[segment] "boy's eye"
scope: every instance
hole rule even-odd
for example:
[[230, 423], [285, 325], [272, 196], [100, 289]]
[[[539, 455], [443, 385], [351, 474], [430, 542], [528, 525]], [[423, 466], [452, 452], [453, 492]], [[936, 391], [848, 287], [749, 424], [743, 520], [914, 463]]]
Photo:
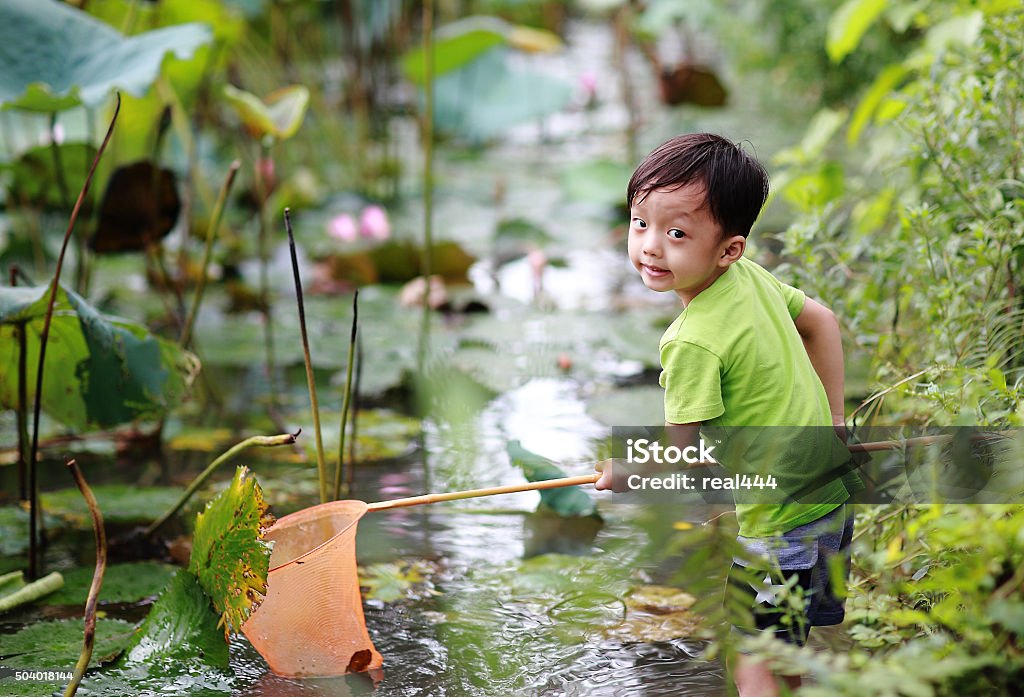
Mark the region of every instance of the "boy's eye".
[[670, 229], [667, 234], [674, 239], [681, 239], [685, 237], [685, 233], [681, 230], [677, 229]]
[[632, 223], [636, 228], [641, 229], [646, 229], [647, 225], [645, 221], [639, 218], [632, 218]]

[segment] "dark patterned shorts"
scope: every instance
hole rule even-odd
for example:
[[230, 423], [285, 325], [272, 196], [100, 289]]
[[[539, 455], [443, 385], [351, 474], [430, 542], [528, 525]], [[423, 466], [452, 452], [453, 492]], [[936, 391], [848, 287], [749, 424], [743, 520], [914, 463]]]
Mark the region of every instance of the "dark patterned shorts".
[[853, 509], [848, 505], [842, 505], [827, 515], [775, 538], [737, 538], [746, 551], [745, 558], [735, 558], [728, 579], [727, 605], [734, 629], [743, 633], [770, 632], [783, 641], [801, 646], [806, 643], [811, 627], [840, 624], [844, 618], [845, 583], [849, 575], [851, 542], [853, 531]]

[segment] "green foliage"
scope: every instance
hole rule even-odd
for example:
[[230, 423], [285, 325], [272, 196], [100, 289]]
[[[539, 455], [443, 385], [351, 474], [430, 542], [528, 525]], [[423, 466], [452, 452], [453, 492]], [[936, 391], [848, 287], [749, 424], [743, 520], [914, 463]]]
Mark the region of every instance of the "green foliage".
[[[159, 417], [182, 400], [198, 368], [196, 357], [174, 344], [156, 337], [140, 326], [101, 314], [74, 292], [61, 287], [58, 291], [50, 332], [43, 385], [42, 407], [49, 415], [74, 428], [106, 427], [138, 419]], [[17, 404], [19, 342], [14, 337], [15, 327], [24, 327], [26, 335], [28, 400], [33, 401], [41, 333], [48, 303], [49, 286], [0, 288], [0, 404], [11, 409]]]
[[[19, 669], [70, 670], [80, 654], [85, 621], [79, 618], [39, 622], [29, 625], [15, 633], [0, 635], [0, 659], [5, 667]], [[132, 624], [121, 620], [99, 618], [96, 627], [96, 641], [90, 666], [95, 666], [113, 659], [124, 649], [132, 638]]]
[[234, 677], [228, 666], [228, 648], [218, 627], [218, 617], [195, 577], [185, 570], [179, 570], [151, 609], [145, 620], [136, 630], [121, 656], [113, 666], [87, 676], [82, 683], [83, 693], [104, 697], [120, 697], [124, 695], [163, 694], [172, 684], [176, 694], [230, 694]]
[[[803, 287], [832, 305], [860, 345], [875, 355], [875, 379], [898, 387], [874, 402], [904, 421], [1005, 426], [1021, 424], [1024, 371], [1024, 311], [1018, 290], [1024, 257], [1024, 191], [1016, 132], [1024, 86], [1013, 66], [1024, 23], [1020, 12], [988, 17], [973, 44], [971, 27], [983, 14], [974, 11], [961, 18], [960, 35], [951, 34], [952, 21], [934, 22], [920, 49], [903, 63], [884, 69], [848, 122], [848, 143], [871, 137], [866, 157], [844, 156], [858, 167], [847, 167], [846, 188], [833, 186], [828, 147], [803, 148], [815, 158], [787, 158], [790, 167], [781, 175], [784, 196], [804, 212], [784, 234], [785, 250], [800, 262], [793, 267]], [[948, 3], [936, 11], [941, 17], [956, 11], [957, 3]]]
[[371, 598], [384, 602], [392, 602], [417, 596], [430, 595], [435, 593], [430, 577], [437, 569], [428, 562], [424, 561], [414, 561], [410, 562], [383, 562], [360, 568], [358, 574], [360, 586], [364, 589], [364, 598]]
[[509, 128], [556, 113], [571, 102], [572, 87], [561, 79], [533, 69], [513, 66], [510, 62], [507, 49], [500, 46], [490, 50], [460, 69], [437, 77], [435, 81], [434, 104], [434, 118], [438, 129], [475, 141], [486, 140]]
[[[157, 77], [165, 54], [171, 52], [180, 57], [187, 57], [198, 47], [210, 41], [211, 32], [205, 25], [192, 24], [169, 27], [126, 38], [114, 29], [82, 12], [56, 0], [8, 0], [0, 6], [0, 63], [5, 67], [0, 73], [0, 105], [47, 112], [60, 111], [80, 104], [95, 106], [101, 103], [113, 89], [120, 89], [137, 96], [144, 94]], [[69, 50], [41, 51], [41, 47], [59, 47]]]
[[[132, 602], [156, 595], [165, 587], [175, 572], [175, 567], [155, 561], [143, 561], [107, 565], [99, 595], [99, 602]], [[46, 597], [42, 602], [48, 605], [73, 604], [84, 605], [91, 583], [94, 571], [92, 567], [82, 566], [70, 570], [64, 573], [64, 587], [55, 593]]]
[[[594, 499], [580, 487], [565, 487], [539, 491], [541, 499], [540, 505], [563, 517], [598, 516]], [[510, 440], [506, 447], [512, 464], [520, 468], [528, 481], [534, 482], [560, 478], [569, 476], [549, 460], [524, 448], [518, 440]]]
[[239, 631], [255, 605], [261, 601], [266, 592], [266, 582], [272, 545], [262, 539], [263, 532], [272, 524], [261, 490], [255, 479], [245, 467], [238, 467], [230, 486], [210, 502], [197, 517], [189, 569], [198, 579], [200, 586], [208, 594], [221, 618], [218, 626], [224, 626], [225, 636], [230, 630]]
[[[433, 68], [435, 80], [447, 73], [464, 67], [494, 47], [507, 43], [508, 24], [494, 17], [481, 17], [466, 18], [439, 28], [433, 42]], [[425, 81], [425, 49], [421, 46], [412, 50], [401, 59], [401, 67], [406, 78], [421, 87]]]
[[[175, 503], [180, 496], [180, 489], [169, 487], [143, 487], [121, 484], [108, 484], [91, 487], [104, 516], [105, 521], [109, 523], [137, 523], [150, 522]], [[68, 488], [50, 492], [46, 492], [41, 495], [42, 506], [46, 513], [65, 518], [79, 525], [87, 525], [90, 518], [88, 508], [78, 488]]]
[[264, 99], [228, 84], [224, 88], [225, 97], [237, 113], [250, 134], [257, 138], [271, 136], [279, 140], [291, 138], [302, 124], [310, 98], [309, 89], [302, 85], [292, 85], [275, 90]]

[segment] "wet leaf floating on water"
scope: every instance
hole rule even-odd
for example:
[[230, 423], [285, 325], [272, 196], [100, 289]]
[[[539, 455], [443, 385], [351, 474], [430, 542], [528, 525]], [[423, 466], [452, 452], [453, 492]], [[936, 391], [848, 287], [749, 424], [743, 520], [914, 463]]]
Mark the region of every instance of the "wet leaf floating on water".
[[[91, 487], [108, 523], [123, 524], [136, 524], [151, 521], [177, 500], [181, 493], [180, 489], [173, 487], [144, 487], [121, 484], [108, 484]], [[41, 494], [42, 506], [46, 514], [66, 519], [77, 525], [88, 525], [89, 511], [78, 489], [72, 487]], [[58, 527], [56, 521], [53, 526]]]
[[[229, 668], [228, 646], [218, 626], [218, 616], [194, 575], [183, 569], [177, 572], [134, 634], [129, 636], [123, 653], [115, 664], [97, 673], [87, 674], [82, 684], [82, 693], [97, 697], [121, 697], [125, 695], [166, 694], [172, 686], [174, 694], [230, 695], [235, 678]], [[81, 642], [81, 620], [77, 640]], [[73, 659], [59, 665], [70, 664]]]
[[198, 47], [210, 42], [212, 34], [208, 26], [200, 24], [182, 24], [125, 37], [113, 28], [81, 11], [56, 0], [5, 0], [0, 5], [0, 63], [4, 68], [0, 73], [0, 105], [52, 113], [79, 105], [97, 106], [116, 88], [136, 96], [142, 96], [158, 76], [164, 56], [170, 51], [180, 58], [189, 58]]
[[177, 191], [174, 173], [170, 169], [156, 167], [151, 161], [139, 161], [116, 169], [108, 181], [106, 190], [100, 204], [97, 231], [89, 242], [95, 252], [104, 253], [143, 251], [149, 246], [156, 244], [174, 228], [182, 207]]
[[626, 599], [627, 612], [623, 622], [606, 630], [606, 637], [624, 641], [661, 642], [684, 637], [693, 637], [701, 633], [701, 617], [689, 611], [696, 601], [695, 597], [676, 588], [661, 586], [639, 586]]
[[268, 508], [258, 483], [245, 467], [239, 467], [229, 487], [209, 503], [197, 517], [189, 571], [196, 575], [202, 587], [210, 597], [221, 618], [218, 626], [222, 626], [226, 635], [231, 630], [238, 631], [254, 607], [264, 598], [271, 550], [271, 545], [262, 539], [263, 531], [271, 525]]
[[[358, 575], [360, 586], [366, 589], [364, 596], [384, 602], [392, 602], [405, 598], [436, 594], [429, 579], [437, 570], [436, 565], [422, 559], [409, 562], [392, 562], [378, 563], [365, 567], [360, 567]], [[414, 586], [423, 590], [414, 591]]]
[[[99, 597], [100, 603], [121, 602], [134, 602], [160, 593], [175, 573], [176, 568], [168, 564], [152, 561], [145, 561], [107, 565]], [[39, 601], [46, 605], [82, 605], [86, 600], [94, 569], [86, 566], [75, 568], [64, 573], [64, 587]]]
[[[200, 366], [196, 357], [173, 343], [156, 337], [141, 326], [101, 314], [73, 291], [60, 287], [50, 332], [42, 400], [42, 409], [66, 425], [79, 429], [113, 426], [138, 419], [157, 418], [182, 401]], [[15, 326], [23, 324], [27, 330], [27, 360], [28, 400], [34, 400], [35, 373], [38, 362], [39, 340], [48, 300], [48, 286], [0, 287], [0, 404], [11, 409], [17, 405], [18, 342], [13, 339]]]
[[[580, 487], [567, 487], [540, 491], [541, 505], [564, 517], [582, 517], [589, 516], [600, 517], [596, 510], [596, 504], [589, 494]], [[534, 482], [565, 477], [566, 473], [549, 460], [524, 448], [518, 440], [510, 440], [506, 446], [511, 462], [522, 470], [527, 481]]]
[[[15, 633], [0, 635], [0, 663], [8, 668], [21, 669], [35, 669], [70, 670], [81, 650], [84, 621], [80, 619], [59, 620], [38, 622], [27, 626]], [[100, 618], [97, 622], [96, 641], [93, 657], [90, 665], [95, 666], [108, 661], [120, 654], [132, 638], [133, 624], [121, 620]]]

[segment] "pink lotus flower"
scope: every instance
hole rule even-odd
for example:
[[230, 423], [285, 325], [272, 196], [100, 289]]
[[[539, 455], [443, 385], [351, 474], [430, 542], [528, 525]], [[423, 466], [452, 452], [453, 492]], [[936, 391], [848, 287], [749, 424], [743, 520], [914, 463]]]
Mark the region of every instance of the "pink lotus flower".
[[597, 76], [592, 72], [586, 71], [579, 76], [579, 86], [586, 102], [590, 103], [596, 100], [598, 81]]
[[342, 213], [330, 219], [327, 225], [327, 231], [330, 236], [340, 241], [346, 242], [350, 242], [355, 240], [358, 234], [355, 222], [352, 216], [346, 213]]
[[370, 205], [363, 209], [360, 217], [359, 232], [364, 237], [375, 240], [385, 240], [389, 238], [390, 234], [390, 224], [386, 212], [382, 207], [375, 205]]

